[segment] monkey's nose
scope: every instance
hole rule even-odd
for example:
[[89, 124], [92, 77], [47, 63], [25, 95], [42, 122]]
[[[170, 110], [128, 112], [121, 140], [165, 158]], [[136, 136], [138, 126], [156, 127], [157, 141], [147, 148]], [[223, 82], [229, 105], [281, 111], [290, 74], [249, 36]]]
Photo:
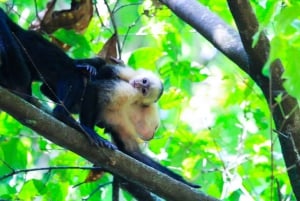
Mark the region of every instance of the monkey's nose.
[[150, 83], [148, 82], [144, 82], [141, 80], [135, 80], [133, 84], [135, 88], [143, 88], [148, 89], [150, 87]]

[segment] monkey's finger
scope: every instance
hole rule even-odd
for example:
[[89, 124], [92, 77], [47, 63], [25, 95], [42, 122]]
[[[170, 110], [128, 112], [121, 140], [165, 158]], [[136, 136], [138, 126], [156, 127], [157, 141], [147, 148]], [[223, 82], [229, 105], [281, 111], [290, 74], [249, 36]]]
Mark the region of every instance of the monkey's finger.
[[78, 68], [82, 68], [90, 74], [90, 75], [95, 76], [97, 73], [97, 71], [95, 67], [88, 64], [77, 64], [76, 67]]
[[91, 75], [95, 76], [97, 73], [97, 71], [95, 67], [89, 65], [88, 64], [87, 69]]

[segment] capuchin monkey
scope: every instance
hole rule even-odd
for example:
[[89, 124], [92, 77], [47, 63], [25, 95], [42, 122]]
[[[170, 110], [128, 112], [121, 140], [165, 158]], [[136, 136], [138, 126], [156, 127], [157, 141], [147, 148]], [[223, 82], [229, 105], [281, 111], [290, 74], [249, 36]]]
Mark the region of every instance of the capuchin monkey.
[[[0, 84], [5, 87], [31, 102], [31, 98], [32, 92], [31, 85], [33, 81], [37, 81], [42, 82], [41, 91], [48, 97], [58, 103], [53, 110], [53, 115], [60, 120], [72, 127], [85, 133], [94, 144], [112, 149], [118, 149], [138, 160], [192, 187], [198, 188], [199, 186], [190, 183], [186, 181], [179, 175], [166, 168], [142, 153], [139, 147], [139, 138], [146, 140], [151, 140], [159, 124], [159, 118], [156, 103], [163, 91], [163, 86], [159, 79], [149, 71], [141, 70], [134, 70], [128, 67], [112, 65], [106, 65], [105, 61], [99, 58], [85, 59], [73, 59], [68, 56], [59, 48], [45, 39], [35, 32], [24, 30], [8, 18], [4, 11], [0, 7]], [[129, 192], [136, 196], [142, 192], [146, 195], [151, 194], [146, 190], [132, 183], [124, 180], [123, 185]], [[101, 137], [95, 132], [94, 128], [96, 125], [101, 127], [111, 134], [115, 145]], [[71, 113], [79, 113], [80, 124], [71, 115]]]
[[[129, 155], [139, 161], [169, 176], [194, 188], [201, 187], [186, 181], [180, 176], [152, 159], [148, 155], [143, 154], [139, 146], [140, 139], [147, 141], [151, 140], [159, 125], [160, 119], [158, 113], [157, 103], [163, 92], [163, 85], [161, 81], [156, 75], [149, 71], [143, 69], [135, 70], [131, 68], [117, 65], [99, 65], [94, 57], [93, 59], [77, 60], [75, 64], [83, 69], [89, 69], [93, 67], [97, 70], [91, 77], [85, 89], [79, 117], [81, 125], [87, 130], [94, 130], [95, 125], [105, 129], [105, 132], [110, 133], [115, 144], [119, 150]], [[127, 180], [119, 178], [121, 187], [125, 189], [133, 195], [136, 199], [145, 201], [150, 200], [156, 200], [151, 193], [142, 187], [135, 184]]]
[[[88, 83], [82, 104], [80, 114], [80, 121], [83, 126], [93, 129], [96, 125], [105, 129], [105, 131], [111, 134], [112, 138], [118, 149], [143, 163], [152, 167], [166, 174], [175, 179], [195, 188], [199, 188], [200, 186], [188, 182], [179, 175], [158, 163], [141, 152], [139, 145], [139, 138], [146, 141], [152, 139], [155, 132], [159, 125], [159, 117], [156, 103], [163, 93], [163, 85], [159, 78], [150, 71], [142, 70], [134, 70], [128, 67], [112, 65], [106, 65], [99, 70], [94, 81]], [[131, 193], [133, 185], [123, 185]]]
[[[160, 119], [158, 113], [157, 103], [163, 92], [163, 85], [161, 81], [156, 75], [149, 71], [143, 69], [135, 70], [131, 68], [118, 65], [97, 65], [97, 61], [87, 59], [77, 61], [77, 65], [82, 66], [83, 69], [87, 69], [87, 66], [91, 67], [95, 67], [97, 73], [92, 76], [86, 88], [81, 105], [81, 109], [79, 117], [81, 125], [89, 129], [94, 130], [95, 125], [105, 129], [105, 132], [110, 133], [114, 142], [119, 150], [127, 154], [143, 163], [160, 171], [181, 182], [195, 188], [201, 187], [186, 181], [179, 175], [173, 172], [152, 159], [148, 155], [143, 154], [139, 146], [140, 139], [147, 141], [152, 139], [155, 132], [159, 125]], [[139, 200], [153, 200], [153, 195], [145, 189], [127, 180], [119, 178], [121, 186], [133, 195]]]
[[[136, 149], [130, 146], [130, 142], [134, 139], [140, 138], [147, 141], [153, 138], [155, 132], [159, 125], [159, 117], [156, 103], [162, 94], [163, 90], [163, 86], [162, 83], [158, 77], [149, 71], [143, 70], [133, 70], [132, 68], [119, 66], [105, 66], [97, 76], [95, 81], [89, 83], [82, 104], [82, 108], [84, 108], [80, 113], [80, 122], [84, 125], [93, 126], [98, 124], [103, 127], [108, 128], [113, 131], [117, 131], [124, 142], [129, 141], [126, 143], [127, 149]], [[95, 104], [98, 109], [93, 108], [91, 102], [97, 103]]]

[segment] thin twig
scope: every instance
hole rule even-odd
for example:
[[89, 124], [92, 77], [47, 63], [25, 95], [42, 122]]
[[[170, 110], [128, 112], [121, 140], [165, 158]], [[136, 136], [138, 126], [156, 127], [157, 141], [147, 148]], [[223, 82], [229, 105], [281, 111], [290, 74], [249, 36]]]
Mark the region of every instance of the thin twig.
[[70, 166], [66, 166], [52, 167], [54, 166], [46, 167], [37, 168], [25, 169], [15, 170], [10, 166], [2, 160], [2, 161], [6, 166], [12, 170], [12, 172], [8, 174], [4, 175], [0, 177], [0, 181], [12, 176], [16, 174], [32, 172], [33, 171], [40, 171], [47, 170], [49, 171], [56, 170], [75, 169], [88, 170], [98, 169], [100, 167], [86, 167]]

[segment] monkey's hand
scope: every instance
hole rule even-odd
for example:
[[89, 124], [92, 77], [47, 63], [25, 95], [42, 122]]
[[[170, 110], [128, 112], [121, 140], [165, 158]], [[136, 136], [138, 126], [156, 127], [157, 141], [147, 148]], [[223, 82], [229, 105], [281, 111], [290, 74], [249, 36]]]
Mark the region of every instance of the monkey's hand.
[[117, 147], [113, 144], [100, 136], [92, 129], [89, 127], [82, 124], [81, 125], [81, 126], [91, 143], [96, 145], [97, 146], [105, 147], [113, 150], [117, 150]]
[[75, 66], [79, 69], [85, 74], [89, 76], [96, 76], [97, 74], [97, 70], [94, 66], [87, 64], [78, 64]]
[[56, 118], [70, 126], [75, 129], [79, 131], [79, 132], [83, 132], [85, 134], [92, 144], [95, 144], [96, 146], [100, 146], [108, 148], [114, 150], [118, 149], [117, 148], [115, 145], [110, 142], [106, 140], [100, 136], [90, 127], [80, 123], [75, 120], [72, 116], [68, 115], [66, 111], [62, 108], [60, 107], [58, 107], [54, 109], [53, 114]]

